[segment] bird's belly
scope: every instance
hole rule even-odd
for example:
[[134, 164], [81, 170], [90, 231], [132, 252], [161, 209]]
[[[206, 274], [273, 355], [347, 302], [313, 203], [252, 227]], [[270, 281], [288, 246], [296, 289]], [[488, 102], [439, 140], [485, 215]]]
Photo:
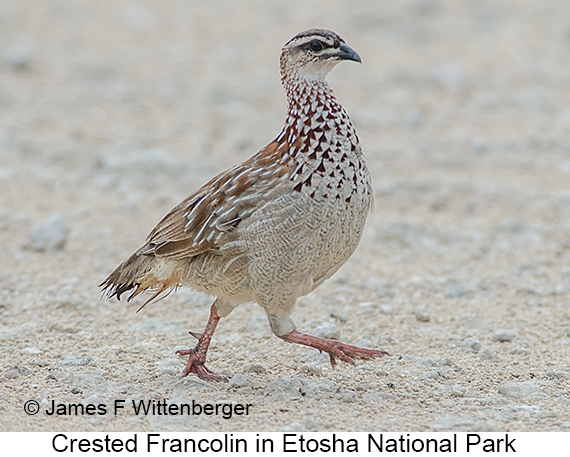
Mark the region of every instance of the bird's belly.
[[262, 289], [268, 293], [271, 288], [280, 287], [299, 297], [308, 293], [334, 274], [350, 257], [360, 241], [371, 202], [368, 195], [355, 197], [350, 203], [340, 199], [331, 199], [295, 193], [283, 198], [282, 203], [274, 202], [257, 216], [257, 220], [244, 229], [248, 255], [248, 273], [252, 287], [256, 292]]
[[287, 192], [276, 198], [268, 199], [267, 203], [240, 224], [230, 240], [217, 251], [190, 258], [184, 283], [201, 291], [240, 302], [249, 301], [260, 301], [260, 297], [271, 297], [277, 295], [290, 295], [292, 300], [309, 293], [333, 275], [349, 258], [359, 244], [372, 200], [368, 185], [364, 186], [365, 192], [354, 192], [350, 199], [333, 197], [317, 192], [312, 196], [305, 192]]

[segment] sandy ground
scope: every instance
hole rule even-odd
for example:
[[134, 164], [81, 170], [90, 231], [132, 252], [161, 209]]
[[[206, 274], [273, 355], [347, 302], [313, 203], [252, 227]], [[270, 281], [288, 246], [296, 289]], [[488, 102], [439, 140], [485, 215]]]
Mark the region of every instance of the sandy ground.
[[[570, 47], [570, 28], [563, 1], [524, 0], [304, 1], [128, 1], [2, 0], [0, 12], [0, 430], [144, 431], [148, 430], [267, 431], [293, 430], [346, 431], [570, 431]], [[154, 224], [176, 203], [216, 173], [252, 155], [277, 135], [284, 119], [285, 101], [279, 82], [278, 57], [282, 44], [301, 30], [316, 26], [334, 29], [363, 56], [363, 65], [341, 64], [330, 76], [331, 85], [356, 124], [373, 177], [377, 201], [358, 251], [334, 278], [298, 303], [294, 316], [298, 328], [389, 351], [391, 357], [332, 370], [325, 356], [307, 348], [291, 346], [272, 336], [262, 310], [246, 304], [220, 323], [209, 356], [209, 367], [232, 378], [230, 384], [207, 384], [193, 377], [178, 379], [185, 362], [173, 352], [195, 344], [186, 331], [203, 329], [212, 299], [184, 289], [136, 315], [137, 304], [101, 299], [97, 284], [142, 242]], [[252, 405], [248, 414], [225, 419], [220, 416], [136, 415], [129, 406], [134, 401]], [[37, 250], [43, 222], [59, 212], [61, 225], [52, 236], [62, 235], [62, 249]], [[47, 415], [51, 403], [107, 406], [106, 414]], [[40, 413], [27, 416], [23, 406], [28, 399], [38, 401]], [[114, 415], [114, 400], [126, 400], [126, 409]]]

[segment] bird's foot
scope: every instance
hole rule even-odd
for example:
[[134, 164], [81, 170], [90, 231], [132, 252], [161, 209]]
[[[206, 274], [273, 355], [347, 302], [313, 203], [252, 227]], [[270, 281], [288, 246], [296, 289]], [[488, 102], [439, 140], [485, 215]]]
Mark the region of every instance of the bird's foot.
[[321, 350], [328, 353], [332, 367], [335, 367], [337, 359], [339, 359], [350, 364], [354, 364], [356, 359], [365, 360], [383, 356], [390, 354], [385, 351], [376, 350], [372, 349], [362, 348], [331, 340], [327, 340], [323, 340], [326, 342]]
[[389, 355], [387, 352], [377, 350], [362, 348], [350, 345], [334, 340], [317, 337], [301, 333], [296, 330], [281, 338], [287, 342], [300, 344], [314, 348], [329, 355], [332, 367], [335, 367], [337, 359], [353, 365], [356, 359], [364, 360], [382, 356]]
[[227, 382], [227, 377], [211, 372], [205, 365], [206, 357], [209, 345], [213, 334], [220, 318], [217, 313], [216, 306], [217, 301], [211, 306], [210, 316], [204, 332], [200, 333], [194, 332], [188, 332], [199, 341], [193, 349], [176, 351], [176, 354], [183, 356], [188, 354], [189, 358], [187, 364], [182, 373], [181, 377], [186, 377], [191, 373], [195, 374], [202, 380], [214, 382]]
[[205, 366], [205, 357], [206, 351], [201, 351], [199, 345], [196, 348], [187, 350], [180, 350], [175, 353], [182, 356], [188, 355], [189, 357], [187, 364], [182, 373], [181, 377], [185, 377], [192, 373], [196, 375], [203, 380], [213, 382], [227, 382], [227, 378], [225, 376], [214, 373]]

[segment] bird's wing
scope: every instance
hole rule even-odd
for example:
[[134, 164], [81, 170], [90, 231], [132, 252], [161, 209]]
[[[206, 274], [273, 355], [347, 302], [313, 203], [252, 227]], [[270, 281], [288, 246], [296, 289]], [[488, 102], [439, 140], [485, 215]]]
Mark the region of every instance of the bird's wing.
[[290, 168], [290, 157], [284, 149], [288, 147], [287, 143], [274, 141], [248, 160], [225, 172], [219, 174], [171, 210], [157, 225], [148, 236], [146, 250], [142, 253], [159, 257], [180, 258], [190, 257], [216, 249], [224, 242], [224, 237], [233, 231], [241, 222], [252, 214], [275, 189], [280, 183], [280, 179], [287, 179]]

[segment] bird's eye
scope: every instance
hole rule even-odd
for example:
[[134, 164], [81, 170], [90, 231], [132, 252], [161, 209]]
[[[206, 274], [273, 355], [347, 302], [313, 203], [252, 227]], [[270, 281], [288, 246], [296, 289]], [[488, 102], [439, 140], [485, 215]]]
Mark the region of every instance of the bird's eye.
[[320, 51], [324, 48], [323, 47], [321, 42], [317, 40], [314, 40], [310, 42], [310, 49], [316, 52]]

